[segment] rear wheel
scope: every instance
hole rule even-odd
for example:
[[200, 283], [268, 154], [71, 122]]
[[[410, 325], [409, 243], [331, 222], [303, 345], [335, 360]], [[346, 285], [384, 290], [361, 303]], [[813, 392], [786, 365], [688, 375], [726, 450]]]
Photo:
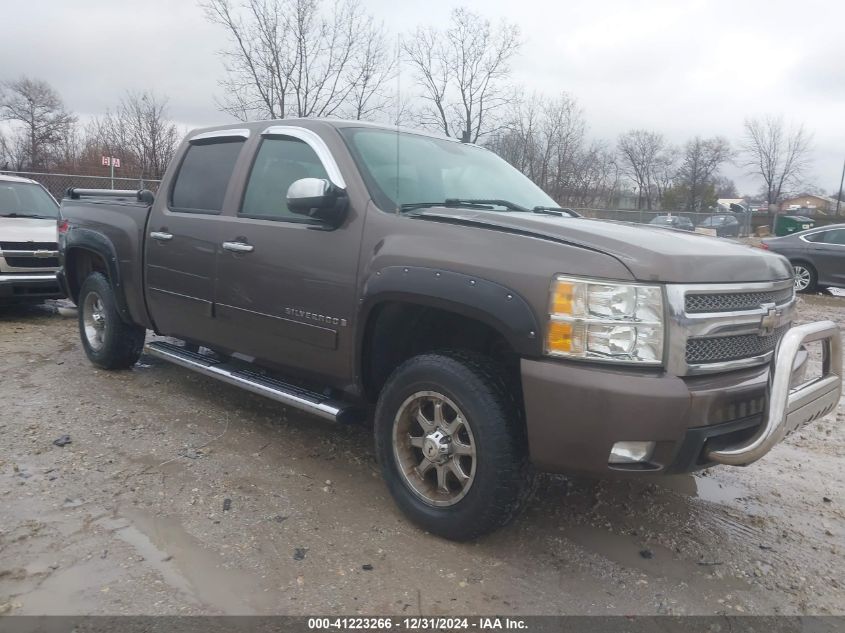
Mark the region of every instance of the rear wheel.
[[104, 369], [122, 369], [130, 367], [136, 363], [142, 351], [146, 332], [144, 328], [124, 322], [118, 313], [114, 291], [106, 277], [101, 272], [88, 275], [81, 288], [78, 299], [79, 328], [82, 344], [87, 356], [92, 363]]
[[530, 492], [532, 478], [529, 466], [521, 411], [500, 367], [485, 357], [458, 352], [420, 355], [407, 361], [394, 371], [381, 393], [375, 416], [376, 450], [387, 485], [398, 506], [412, 521], [432, 533], [454, 540], [468, 540], [489, 532], [509, 522], [523, 506]]
[[810, 265], [803, 262], [793, 262], [794, 278], [795, 288], [796, 292], [810, 293], [816, 291], [817, 281], [817, 274], [814, 268]]

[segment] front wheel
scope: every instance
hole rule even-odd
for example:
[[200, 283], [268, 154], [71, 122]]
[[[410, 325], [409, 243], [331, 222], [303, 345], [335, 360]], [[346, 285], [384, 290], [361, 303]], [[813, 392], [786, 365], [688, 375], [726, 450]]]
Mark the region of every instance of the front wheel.
[[118, 311], [114, 291], [106, 277], [101, 273], [94, 272], [88, 276], [81, 287], [78, 299], [79, 328], [82, 345], [89, 360], [95, 365], [104, 369], [125, 369], [135, 364], [142, 353], [146, 330], [133, 324], [128, 324], [122, 320]]
[[375, 416], [376, 452], [388, 487], [399, 508], [415, 523], [434, 534], [455, 540], [472, 539], [506, 524], [520, 511], [529, 495], [531, 478], [521, 409], [502, 369], [485, 357], [458, 352], [420, 355], [407, 361], [394, 371], [381, 393]]
[[817, 275], [815, 270], [809, 265], [802, 262], [793, 262], [795, 290], [797, 292], [809, 293], [816, 291], [817, 279]]

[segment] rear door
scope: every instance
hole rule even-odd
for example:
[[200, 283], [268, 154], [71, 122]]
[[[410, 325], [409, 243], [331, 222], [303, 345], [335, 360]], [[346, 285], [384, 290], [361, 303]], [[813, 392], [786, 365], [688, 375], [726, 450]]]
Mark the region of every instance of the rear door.
[[352, 200], [344, 224], [332, 231], [316, 220], [289, 212], [286, 201], [287, 190], [295, 180], [310, 177], [327, 179], [340, 188], [347, 187], [336, 162], [323, 140], [311, 130], [290, 126], [275, 126], [264, 132], [244, 188], [242, 203], [223, 228], [217, 271], [216, 307], [223, 346], [268, 365], [294, 369], [327, 379], [343, 380], [348, 372], [348, 359], [353, 352], [354, 342], [351, 324], [355, 308], [355, 289], [364, 210], [354, 208]]
[[232, 203], [227, 196], [233, 171], [249, 133], [246, 129], [202, 133], [191, 138], [168, 191], [159, 192], [148, 225], [145, 248], [147, 301], [152, 319], [160, 333], [200, 343], [213, 343], [215, 336], [214, 305], [214, 275], [220, 242], [222, 212]]

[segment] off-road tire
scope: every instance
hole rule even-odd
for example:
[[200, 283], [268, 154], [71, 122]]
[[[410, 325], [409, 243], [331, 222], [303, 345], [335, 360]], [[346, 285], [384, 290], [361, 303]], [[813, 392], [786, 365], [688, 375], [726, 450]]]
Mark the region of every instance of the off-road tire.
[[[529, 462], [524, 420], [518, 388], [511, 385], [503, 368], [484, 356], [460, 351], [443, 351], [414, 357], [399, 366], [390, 376], [381, 392], [376, 409], [374, 429], [377, 456], [388, 488], [399, 508], [417, 525], [434, 534], [456, 541], [471, 540], [507, 524], [523, 509], [533, 490], [534, 476]], [[440, 393], [457, 405], [471, 426], [477, 453], [474, 480], [463, 498], [448, 507], [436, 507], [416, 495], [401, 472], [393, 446], [394, 438], [393, 428], [403, 403], [414, 394], [428, 391]]]
[[[84, 350], [89, 360], [98, 367], [109, 370], [129, 368], [137, 362], [142, 352], [146, 333], [145, 329], [136, 325], [127, 324], [121, 317], [117, 308], [115, 293], [108, 279], [102, 273], [94, 272], [89, 275], [82, 284], [77, 302], [80, 336]], [[95, 348], [86, 332], [86, 303], [92, 295], [98, 298], [102, 309], [98, 313], [102, 320], [102, 330], [100, 348]]]

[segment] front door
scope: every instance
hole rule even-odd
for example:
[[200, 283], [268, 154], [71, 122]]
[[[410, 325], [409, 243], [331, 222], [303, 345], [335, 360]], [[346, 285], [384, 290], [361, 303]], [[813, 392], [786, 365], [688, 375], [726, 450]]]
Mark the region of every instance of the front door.
[[180, 164], [171, 190], [159, 192], [148, 223], [145, 252], [147, 300], [151, 316], [158, 332], [200, 343], [212, 343], [214, 339], [214, 274], [220, 242], [221, 219], [232, 174], [245, 139], [235, 130], [212, 135], [205, 134], [191, 140]]
[[298, 128], [278, 128], [263, 136], [246, 185], [240, 209], [225, 219], [217, 270], [216, 313], [223, 346], [260, 362], [281, 368], [290, 367], [339, 384], [349, 372], [348, 362], [354, 346], [351, 323], [355, 308], [357, 265], [364, 216], [351, 207], [343, 226], [329, 231], [318, 221], [290, 212], [286, 202], [287, 190], [294, 181], [308, 177], [329, 179], [337, 186], [345, 187], [336, 163], [324, 164], [320, 157], [333, 162], [331, 155], [315, 134]]

